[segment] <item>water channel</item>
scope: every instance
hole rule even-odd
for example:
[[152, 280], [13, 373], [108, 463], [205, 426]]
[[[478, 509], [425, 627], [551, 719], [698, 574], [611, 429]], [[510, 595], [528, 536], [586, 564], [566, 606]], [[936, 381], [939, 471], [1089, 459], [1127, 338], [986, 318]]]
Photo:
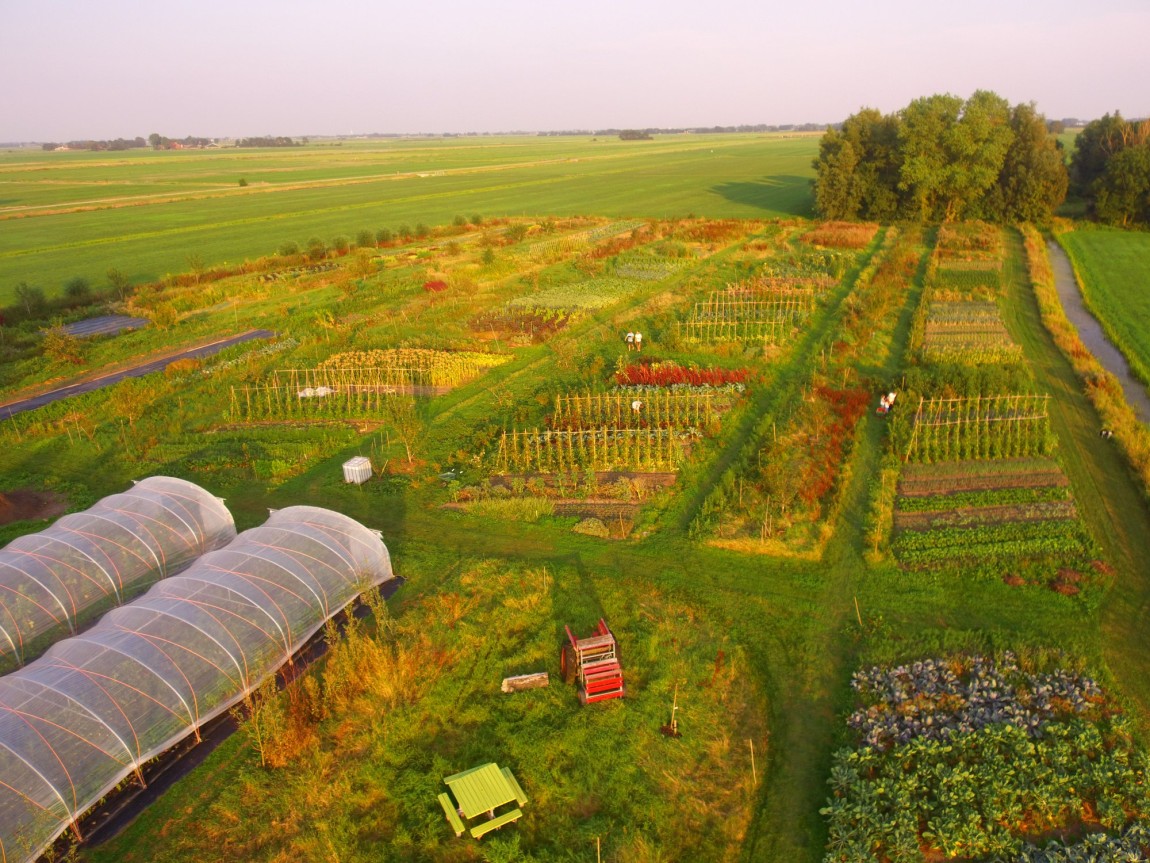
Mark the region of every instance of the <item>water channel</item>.
[[1048, 241], [1048, 249], [1058, 295], [1067, 316], [1076, 329], [1082, 341], [1105, 369], [1115, 375], [1122, 387], [1125, 398], [1141, 422], [1150, 423], [1150, 394], [1145, 387], [1133, 374], [1127, 361], [1120, 351], [1107, 337], [1099, 322], [1086, 307], [1071, 262], [1062, 248], [1055, 241]]

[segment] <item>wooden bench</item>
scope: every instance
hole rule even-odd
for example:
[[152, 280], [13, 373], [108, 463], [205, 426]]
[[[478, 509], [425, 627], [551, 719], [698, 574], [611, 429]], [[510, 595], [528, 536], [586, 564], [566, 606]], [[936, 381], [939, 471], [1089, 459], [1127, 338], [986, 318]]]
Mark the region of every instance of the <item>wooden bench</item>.
[[497, 817], [487, 821], [482, 822], [469, 830], [473, 838], [478, 839], [487, 833], [514, 821], [521, 817], [522, 813], [520, 809], [516, 808]]
[[521, 806], [528, 802], [528, 798], [512, 773], [508, 766], [501, 769], [511, 788], [515, 794], [518, 804]]
[[464, 825], [448, 793], [445, 792], [438, 795], [438, 799], [450, 824], [454, 830], [457, 837], [461, 837], [465, 829]]

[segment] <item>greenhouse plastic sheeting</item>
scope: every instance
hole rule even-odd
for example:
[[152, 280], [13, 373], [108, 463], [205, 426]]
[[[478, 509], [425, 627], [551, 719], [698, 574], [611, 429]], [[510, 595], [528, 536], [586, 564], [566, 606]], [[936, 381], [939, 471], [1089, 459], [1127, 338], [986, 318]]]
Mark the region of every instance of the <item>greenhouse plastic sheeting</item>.
[[225, 548], [206, 554], [182, 574], [159, 581], [143, 596], [106, 614], [92, 629], [57, 643], [35, 662], [0, 679], [0, 860], [31, 860], [105, 794], [142, 765], [235, 704], [278, 670], [304, 643], [363, 590], [393, 577], [388, 552], [379, 534], [336, 512], [300, 505], [274, 512], [264, 525], [242, 533]]
[[56, 640], [73, 633], [99, 611], [136, 596], [154, 582], [183, 570], [202, 554], [222, 547], [236, 536], [234, 521], [222, 501], [198, 486], [181, 479], [160, 476], [143, 479], [126, 492], [105, 497], [88, 510], [63, 516], [44, 531], [17, 538], [0, 551], [0, 670], [10, 670], [34, 658]]

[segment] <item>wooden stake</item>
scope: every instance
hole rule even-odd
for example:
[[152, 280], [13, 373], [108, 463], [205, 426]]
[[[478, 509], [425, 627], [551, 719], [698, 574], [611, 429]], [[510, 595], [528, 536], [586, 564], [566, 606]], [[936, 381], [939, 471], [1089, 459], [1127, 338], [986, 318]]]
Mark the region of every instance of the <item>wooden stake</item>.
[[752, 768], [753, 782], [757, 787], [757, 773], [755, 765], [754, 749], [753, 744], [753, 739], [748, 739], [750, 749]]
[[597, 835], [596, 839], [597, 853], [597, 863], [601, 863], [601, 848], [600, 839]]

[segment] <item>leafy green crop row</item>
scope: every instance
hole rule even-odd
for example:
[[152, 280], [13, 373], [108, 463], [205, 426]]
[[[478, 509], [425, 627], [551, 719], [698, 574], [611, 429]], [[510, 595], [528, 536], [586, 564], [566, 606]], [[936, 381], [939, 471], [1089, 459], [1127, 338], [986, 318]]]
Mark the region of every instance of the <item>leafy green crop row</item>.
[[[1012, 859], [1045, 833], [1093, 821], [1108, 832], [1122, 831], [1131, 820], [1144, 819], [1150, 812], [1150, 759], [1135, 743], [1133, 724], [1096, 696], [1083, 713], [1046, 717], [1032, 730], [1011, 722], [974, 723], [973, 730], [956, 727], [938, 734], [914, 735], [885, 749], [862, 744], [835, 752], [829, 783], [833, 794], [821, 813], [829, 819], [826, 863], [936, 859], [972, 859], [995, 855]], [[909, 677], [908, 705], [915, 705], [914, 679]], [[992, 693], [984, 692], [978, 698], [994, 711]], [[1088, 859], [1145, 859], [1137, 856]], [[1009, 699], [1012, 688], [1008, 685], [1002, 694]]]
[[950, 527], [924, 531], [904, 531], [898, 534], [892, 545], [898, 559], [905, 565], [915, 566], [951, 564], [968, 561], [1050, 556], [1061, 558], [1087, 556], [1093, 545], [1076, 518], [1056, 521], [1014, 522], [999, 524], [986, 524], [968, 528]]
[[1047, 486], [1045, 487], [989, 489], [926, 496], [904, 496], [899, 499], [898, 508], [899, 512], [939, 512], [965, 508], [1010, 505], [1068, 500], [1071, 496], [1067, 486]]

